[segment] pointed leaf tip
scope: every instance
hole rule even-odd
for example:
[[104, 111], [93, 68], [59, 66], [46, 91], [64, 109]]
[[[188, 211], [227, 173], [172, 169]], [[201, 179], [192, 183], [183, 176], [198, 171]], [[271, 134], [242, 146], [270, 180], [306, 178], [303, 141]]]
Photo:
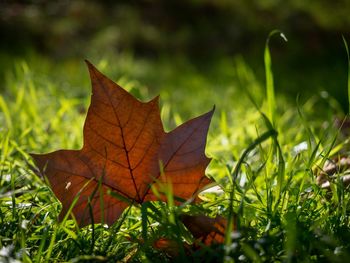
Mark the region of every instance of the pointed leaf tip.
[[93, 66], [94, 67], [92, 63], [87, 59], [84, 59], [84, 62], [89, 66]]

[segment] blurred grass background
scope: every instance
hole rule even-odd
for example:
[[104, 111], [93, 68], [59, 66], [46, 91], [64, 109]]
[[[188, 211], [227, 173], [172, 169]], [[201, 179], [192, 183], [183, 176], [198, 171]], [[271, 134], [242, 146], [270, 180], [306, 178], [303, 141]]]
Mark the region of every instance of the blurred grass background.
[[[237, 233], [243, 233], [232, 244], [239, 244], [231, 256], [240, 260], [243, 256], [252, 260], [258, 255], [264, 261], [323, 261], [342, 262], [350, 256], [349, 241], [349, 193], [342, 184], [332, 184], [332, 198], [316, 186], [314, 166], [321, 169], [325, 160], [338, 154], [349, 156], [347, 125], [340, 129], [344, 115], [348, 112], [347, 91], [347, 57], [341, 35], [350, 41], [350, 2], [346, 0], [332, 1], [279, 0], [249, 1], [198, 1], [0, 1], [0, 247], [5, 247], [10, 252], [0, 256], [9, 261], [15, 258], [27, 262], [60, 261], [80, 262], [88, 256], [101, 255], [113, 262], [129, 259], [133, 254], [136, 262], [154, 250], [136, 239], [141, 235], [141, 219], [134, 211], [125, 222], [125, 231], [116, 231], [112, 228], [96, 227], [96, 235], [87, 228], [81, 230], [71, 221], [61, 224], [57, 217], [60, 205], [51, 190], [30, 169], [30, 152], [42, 153], [60, 149], [80, 149], [82, 142], [82, 128], [90, 98], [90, 80], [83, 60], [88, 59], [107, 76], [144, 101], [160, 94], [161, 116], [167, 130], [216, 106], [216, 110], [210, 129], [206, 151], [213, 159], [206, 173], [227, 188], [224, 196], [209, 196], [207, 215], [213, 212], [227, 216], [229, 207], [234, 207], [242, 224]], [[264, 48], [269, 33], [277, 27], [289, 38], [287, 43], [277, 35], [269, 40], [272, 59], [272, 69], [276, 91], [276, 125], [278, 139], [260, 145], [248, 155], [236, 181], [232, 181], [235, 166], [247, 148], [269, 128], [259, 111], [267, 112], [264, 64]], [[160, 221], [159, 235], [170, 224], [166, 215]], [[234, 203], [228, 204], [226, 195], [232, 193], [230, 188], [237, 189]], [[270, 150], [280, 146], [284, 160], [280, 161], [281, 154]], [[279, 196], [284, 176], [285, 178], [282, 202]], [[104, 242], [106, 233], [113, 239], [108, 245]], [[158, 233], [149, 232], [149, 238], [156, 240]], [[257, 103], [256, 108], [249, 96]], [[117, 221], [114, 227], [120, 229]]]
[[[280, 38], [273, 39], [270, 44], [277, 92], [294, 101], [298, 92], [307, 97], [321, 90], [327, 90], [340, 103], [344, 111], [347, 111], [346, 80], [346, 54], [340, 35], [349, 36], [350, 28], [350, 2], [346, 0], [330, 1], [277, 0], [255, 1], [222, 0], [160, 1], [155, 0], [137, 1], [66, 1], [37, 1], [0, 1], [0, 28], [1, 32], [0, 51], [0, 78], [2, 83], [15, 60], [41, 61], [44, 56], [51, 61], [46, 66], [65, 63], [70, 64], [70, 72], [60, 72], [65, 80], [74, 84], [74, 74], [84, 70], [82, 60], [86, 58], [96, 63], [102, 59], [109, 58], [112, 65], [123, 60], [126, 54], [137, 60], [137, 65], [147, 65], [138, 72], [131, 68], [132, 77], [147, 86], [162, 89], [161, 85], [191, 71], [205, 77], [207, 81], [220, 84], [231, 80], [237, 57], [251, 68], [258, 82], [264, 83], [263, 50], [266, 38], [270, 31], [277, 28], [284, 32], [290, 42], [284, 43]], [[4, 93], [4, 86], [0, 84], [0, 91]]]

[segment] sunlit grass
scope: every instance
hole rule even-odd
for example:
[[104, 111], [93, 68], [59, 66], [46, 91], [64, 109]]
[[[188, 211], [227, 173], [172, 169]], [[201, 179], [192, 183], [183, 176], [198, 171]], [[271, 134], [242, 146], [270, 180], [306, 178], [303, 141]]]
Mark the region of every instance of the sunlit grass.
[[[79, 229], [74, 220], [67, 216], [62, 222], [57, 219], [61, 206], [50, 189], [31, 169], [33, 163], [29, 156], [31, 152], [42, 153], [60, 149], [79, 149], [82, 144], [82, 129], [90, 96], [90, 81], [83, 62], [70, 61], [60, 64], [54, 64], [44, 58], [34, 57], [26, 61], [16, 61], [9, 69], [1, 89], [0, 106], [0, 183], [0, 260], [16, 259], [26, 262], [59, 262], [138, 261], [153, 262], [174, 260], [170, 252], [164, 252], [154, 249], [154, 242], [163, 237], [174, 240], [178, 251], [177, 256], [183, 261], [260, 261], [341, 261], [349, 256], [349, 242], [350, 238], [348, 205], [349, 193], [340, 179], [332, 184], [331, 193], [321, 189], [316, 183], [315, 169], [321, 167], [327, 158], [348, 152], [347, 139], [334, 125], [334, 116], [341, 116], [342, 112], [338, 104], [325, 93], [302, 99], [286, 98], [281, 94], [275, 94], [269, 81], [270, 95], [266, 96], [266, 85], [258, 81], [252, 69], [240, 57], [213, 65], [212, 75], [205, 75], [186, 61], [176, 61], [171, 64], [163, 61], [153, 62], [136, 60], [130, 55], [125, 54], [118, 57], [91, 61], [105, 74], [142, 100], [149, 100], [160, 93], [161, 115], [167, 131], [186, 120], [211, 109], [215, 103], [216, 109], [210, 129], [206, 152], [213, 159], [206, 173], [224, 189], [222, 193], [208, 193], [200, 206], [192, 205], [181, 207], [157, 202], [147, 203], [127, 209], [121, 219], [112, 226], [98, 224]], [[193, 238], [177, 217], [182, 213], [214, 215], [221, 215], [235, 221], [233, 232], [227, 232], [225, 245], [188, 252], [184, 244], [193, 243]], [[181, 74], [174, 70], [177, 66], [184, 70]], [[268, 74], [272, 78], [272, 70]]]

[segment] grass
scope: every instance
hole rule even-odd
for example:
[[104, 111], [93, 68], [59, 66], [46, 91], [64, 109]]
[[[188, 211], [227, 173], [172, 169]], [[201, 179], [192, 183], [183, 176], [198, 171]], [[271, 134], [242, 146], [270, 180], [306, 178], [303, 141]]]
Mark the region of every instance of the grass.
[[[341, 180], [331, 181], [331, 192], [321, 189], [316, 183], [316, 171], [322, 169], [324, 162], [330, 158], [348, 154], [347, 137], [334, 123], [334, 116], [344, 117], [339, 104], [326, 93], [315, 94], [311, 97], [294, 100], [274, 93], [270, 54], [266, 73], [269, 78], [267, 99], [265, 85], [258, 81], [252, 69], [240, 57], [214, 64], [211, 72], [203, 74], [185, 60], [178, 59], [169, 63], [162, 60], [154, 62], [136, 59], [126, 53], [92, 61], [103, 72], [140, 99], [148, 100], [160, 93], [161, 97], [161, 116], [167, 130], [171, 129], [185, 120], [207, 111], [216, 103], [216, 110], [208, 138], [207, 155], [213, 158], [207, 172], [223, 189], [222, 193], [208, 193], [201, 205], [174, 206], [169, 193], [169, 203], [147, 202], [140, 207], [131, 206], [113, 226], [98, 224], [79, 229], [74, 220], [67, 216], [62, 222], [58, 220], [60, 204], [48, 186], [31, 171], [33, 163], [29, 156], [31, 152], [42, 153], [60, 149], [79, 149], [82, 144], [82, 127], [89, 101], [90, 85], [87, 71], [83, 62], [71, 61], [56, 63], [35, 54], [26, 61], [15, 61], [6, 73], [0, 96], [0, 225], [0, 259], [5, 262], [167, 262], [171, 261], [194, 262], [295, 262], [344, 262], [350, 255], [349, 205], [350, 193]], [[225, 244], [193, 250], [188, 250], [185, 244], [191, 244], [194, 239], [180, 221], [179, 216], [184, 213], [203, 214], [210, 216], [221, 215], [235, 222], [235, 228], [227, 231]], [[173, 241], [176, 258], [171, 250], [164, 251], [155, 249], [154, 242], [165, 237]], [[177, 69], [182, 68], [181, 75]]]

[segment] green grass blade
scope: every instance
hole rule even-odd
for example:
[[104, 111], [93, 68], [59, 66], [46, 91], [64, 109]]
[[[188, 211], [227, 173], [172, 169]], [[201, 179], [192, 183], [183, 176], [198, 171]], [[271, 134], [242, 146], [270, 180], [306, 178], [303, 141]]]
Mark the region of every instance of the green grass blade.
[[50, 241], [49, 246], [46, 253], [46, 261], [49, 261], [51, 258], [52, 252], [56, 241], [56, 237], [59, 227], [55, 227], [53, 228], [54, 230], [51, 237]]
[[342, 36], [343, 42], [346, 50], [347, 56], [348, 66], [347, 79], [347, 83], [348, 99], [348, 115], [350, 112], [350, 57], [348, 45], [346, 40], [344, 36]]
[[4, 136], [2, 140], [1, 139], [0, 147], [1, 151], [0, 152], [1, 153], [0, 158], [0, 163], [3, 164], [8, 157], [10, 150], [9, 143], [10, 145], [10, 134], [8, 131]]
[[[313, 142], [314, 143], [316, 144], [316, 140], [315, 136], [312, 131], [310, 125], [308, 121], [305, 117], [300, 104], [300, 98], [298, 95], [296, 101], [298, 115], [301, 121], [302, 125], [306, 131], [307, 135], [308, 135], [307, 138], [308, 150], [309, 154], [311, 154]], [[320, 146], [318, 142], [317, 144]]]
[[[279, 142], [277, 138], [277, 136], [273, 136], [273, 146], [275, 151], [278, 158], [277, 175], [277, 190], [278, 188], [277, 195], [277, 199], [275, 205], [276, 206], [277, 206], [281, 197], [282, 190], [284, 181], [285, 171], [285, 162], [283, 157], [283, 153]], [[261, 112], [260, 113], [263, 118], [265, 124], [267, 128], [271, 130], [273, 129], [273, 125], [270, 121], [266, 116], [266, 115]], [[272, 166], [273, 159], [271, 154], [271, 158], [268, 159]]]
[[141, 205], [141, 229], [142, 237], [144, 242], [147, 243], [148, 237], [147, 232], [148, 234], [148, 220], [149, 222], [148, 215], [148, 210], [150, 203], [151, 202], [146, 202]]
[[264, 64], [265, 68], [266, 86], [266, 92], [268, 107], [268, 116], [272, 123], [275, 124], [275, 115], [276, 107], [275, 96], [274, 81], [272, 67], [271, 55], [270, 51], [269, 44], [271, 37], [275, 35], [275, 34], [279, 34], [285, 41], [287, 41], [286, 37], [284, 35], [281, 31], [277, 30], [274, 30], [270, 32], [266, 41], [264, 53]]
[[7, 128], [9, 129], [7, 130], [11, 130], [12, 126], [12, 121], [10, 111], [8, 106], [6, 102], [2, 96], [0, 96], [0, 109], [4, 115], [5, 120]]
[[43, 236], [42, 234], [41, 239], [39, 247], [35, 257], [34, 262], [41, 262], [41, 261], [43, 257], [43, 253], [45, 244], [47, 239], [48, 233], [48, 230], [46, 229], [47, 231], [44, 231]]
[[129, 205], [133, 205], [135, 204], [134, 201], [129, 199], [130, 198], [125, 197], [117, 192], [113, 191], [108, 189], [107, 192], [107, 194], [116, 199], [123, 202], [127, 203]]

